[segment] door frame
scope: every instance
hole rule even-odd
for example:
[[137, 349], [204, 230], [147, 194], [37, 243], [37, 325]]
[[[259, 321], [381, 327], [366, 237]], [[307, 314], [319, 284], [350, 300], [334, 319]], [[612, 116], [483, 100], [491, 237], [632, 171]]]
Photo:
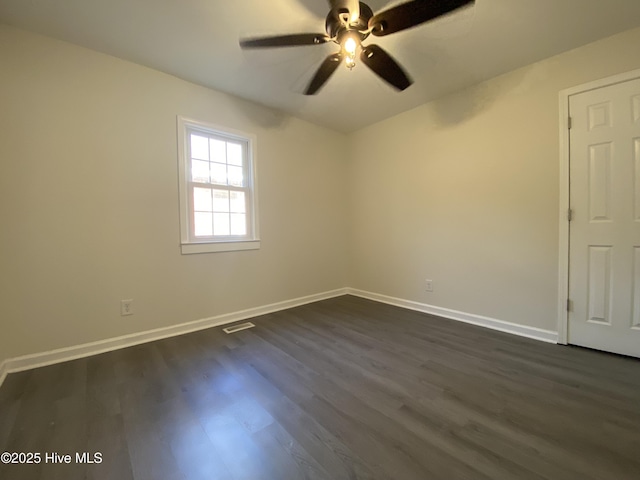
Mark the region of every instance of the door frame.
[[568, 326], [569, 314], [567, 306], [569, 287], [570, 223], [568, 219], [568, 213], [570, 206], [570, 146], [569, 113], [569, 101], [571, 96], [640, 78], [640, 69], [607, 77], [563, 90], [559, 94], [560, 159], [559, 179], [560, 183], [559, 194], [559, 246], [558, 297], [557, 314], [558, 336], [557, 343], [566, 345], [568, 341]]

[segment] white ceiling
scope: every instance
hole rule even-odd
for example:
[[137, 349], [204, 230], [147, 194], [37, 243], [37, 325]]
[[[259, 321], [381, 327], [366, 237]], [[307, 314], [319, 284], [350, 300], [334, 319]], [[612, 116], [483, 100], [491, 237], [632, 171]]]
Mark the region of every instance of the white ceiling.
[[[360, 63], [351, 72], [341, 66], [317, 96], [309, 97], [301, 94], [321, 61], [338, 47], [332, 43], [314, 46], [242, 51], [237, 44], [240, 37], [303, 32], [324, 33], [324, 19], [329, 8], [325, 0], [0, 0], [0, 22], [67, 41], [160, 70], [190, 81], [283, 110], [301, 118], [344, 132], [350, 132], [415, 107], [440, 96], [550, 56], [640, 25], [640, 0], [477, 0], [474, 6], [416, 28], [385, 37], [368, 37], [366, 44], [376, 43], [389, 51], [409, 72], [415, 83], [402, 93], [396, 92]], [[401, 1], [367, 0], [375, 13]]]

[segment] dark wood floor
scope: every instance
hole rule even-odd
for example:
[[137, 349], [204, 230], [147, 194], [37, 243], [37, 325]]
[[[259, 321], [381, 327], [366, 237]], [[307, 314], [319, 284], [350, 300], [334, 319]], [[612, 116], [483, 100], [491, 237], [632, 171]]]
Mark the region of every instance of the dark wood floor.
[[[407, 479], [596, 479], [640, 479], [640, 361], [577, 348], [547, 344], [346, 296], [256, 318], [257, 327], [228, 336], [218, 328], [8, 376], [0, 391], [0, 452], [40, 452], [43, 463], [32, 465], [0, 465], [0, 479], [150, 479], [262, 479]], [[102, 453], [101, 464], [76, 464], [75, 452]], [[72, 454], [70, 465], [45, 463], [45, 453]]]

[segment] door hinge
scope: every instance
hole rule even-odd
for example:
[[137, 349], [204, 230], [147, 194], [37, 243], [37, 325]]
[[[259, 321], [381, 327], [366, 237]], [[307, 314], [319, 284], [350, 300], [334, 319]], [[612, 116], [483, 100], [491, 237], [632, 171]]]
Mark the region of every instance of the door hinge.
[[569, 130], [572, 129], [572, 117], [569, 116], [567, 121], [567, 125]]
[[567, 312], [571, 312], [572, 310], [572, 301], [569, 299], [567, 299], [566, 304], [566, 310]]
[[572, 221], [573, 217], [573, 213], [572, 209], [569, 208], [567, 211], [567, 221], [570, 222]]

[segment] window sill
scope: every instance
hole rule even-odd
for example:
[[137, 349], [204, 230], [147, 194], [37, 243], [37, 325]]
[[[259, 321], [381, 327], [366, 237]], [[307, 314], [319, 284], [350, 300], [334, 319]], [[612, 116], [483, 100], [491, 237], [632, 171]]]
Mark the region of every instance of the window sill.
[[182, 254], [198, 254], [203, 253], [226, 252], [233, 251], [256, 250], [260, 248], [260, 240], [253, 240], [249, 241], [221, 242], [197, 243], [187, 243], [181, 244], [181, 250]]

